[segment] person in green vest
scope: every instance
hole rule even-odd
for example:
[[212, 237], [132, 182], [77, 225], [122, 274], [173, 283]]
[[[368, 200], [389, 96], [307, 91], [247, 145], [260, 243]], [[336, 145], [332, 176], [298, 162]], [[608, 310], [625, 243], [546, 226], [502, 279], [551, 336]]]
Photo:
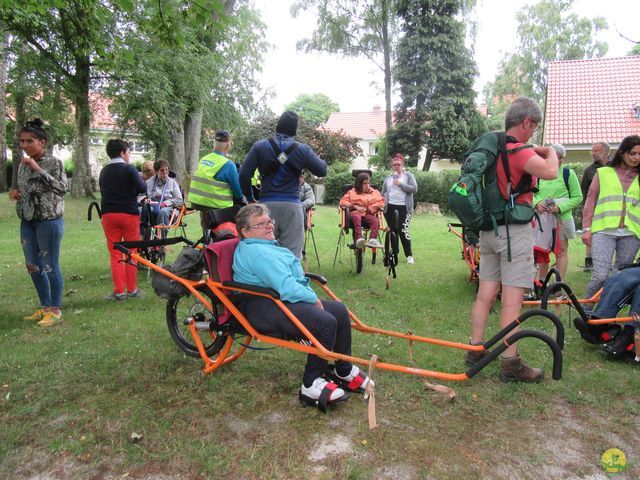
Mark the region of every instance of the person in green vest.
[[593, 265], [592, 276], [586, 291], [586, 297], [590, 298], [603, 286], [612, 269], [612, 262], [615, 253], [615, 270], [620, 270], [633, 262], [640, 247], [640, 184], [638, 178], [640, 167], [640, 135], [631, 135], [622, 140], [609, 166], [598, 169], [589, 188], [583, 211], [583, 228], [582, 241], [592, 249]]
[[192, 178], [189, 193], [189, 200], [193, 208], [200, 210], [201, 224], [203, 231], [207, 231], [209, 218], [207, 212], [213, 209], [221, 209], [233, 206], [234, 200], [241, 201], [243, 197], [242, 191], [240, 186], [238, 170], [236, 166], [227, 156], [232, 142], [230, 133], [225, 130], [220, 130], [215, 133], [213, 152], [203, 157], [199, 162], [197, 169]]
[[[562, 279], [565, 280], [568, 264], [568, 257], [569, 239], [576, 239], [576, 230], [572, 212], [576, 208], [582, 203], [583, 197], [579, 180], [575, 172], [571, 168], [561, 166], [567, 151], [562, 144], [551, 144], [556, 153], [560, 167], [557, 178], [550, 180], [540, 180], [538, 186], [539, 190], [534, 196], [534, 205], [540, 214], [548, 212], [555, 215], [560, 226], [559, 243], [559, 249], [556, 255], [556, 266]], [[549, 261], [546, 257], [547, 262], [538, 262], [538, 278], [544, 280], [548, 272], [549, 266]]]

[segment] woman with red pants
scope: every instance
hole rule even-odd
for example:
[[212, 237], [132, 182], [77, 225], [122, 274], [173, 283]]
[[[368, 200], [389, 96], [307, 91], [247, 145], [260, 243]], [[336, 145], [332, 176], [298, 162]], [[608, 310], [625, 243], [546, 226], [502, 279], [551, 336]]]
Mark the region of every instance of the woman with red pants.
[[146, 184], [134, 166], [129, 164], [129, 143], [119, 139], [110, 139], [107, 143], [106, 150], [111, 162], [104, 166], [100, 174], [99, 181], [102, 196], [101, 201], [102, 223], [110, 256], [110, 261], [114, 290], [106, 299], [120, 301], [141, 296], [142, 292], [137, 287], [137, 270], [136, 266], [123, 261], [123, 254], [114, 248], [115, 243], [123, 241], [139, 241], [140, 225], [139, 207], [137, 201], [137, 196], [146, 192]]

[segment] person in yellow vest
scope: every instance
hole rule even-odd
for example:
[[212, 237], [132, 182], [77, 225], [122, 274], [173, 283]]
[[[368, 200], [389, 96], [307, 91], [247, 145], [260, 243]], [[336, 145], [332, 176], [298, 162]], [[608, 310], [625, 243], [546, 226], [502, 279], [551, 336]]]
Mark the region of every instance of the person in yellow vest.
[[231, 134], [225, 130], [220, 130], [215, 133], [213, 152], [203, 157], [199, 162], [197, 169], [192, 178], [189, 193], [189, 200], [193, 208], [200, 210], [201, 224], [204, 232], [208, 229], [208, 211], [214, 209], [228, 208], [234, 205], [234, 199], [239, 200], [243, 198], [242, 191], [240, 186], [238, 170], [236, 166], [227, 156], [231, 143]]
[[624, 138], [620, 144], [610, 166], [599, 168], [589, 188], [583, 211], [583, 227], [582, 242], [591, 247], [593, 262], [592, 276], [586, 291], [586, 298], [593, 296], [604, 284], [612, 269], [612, 261], [615, 253], [615, 271], [619, 270], [632, 263], [640, 247], [640, 183], [637, 175], [640, 170], [640, 136], [634, 135]]

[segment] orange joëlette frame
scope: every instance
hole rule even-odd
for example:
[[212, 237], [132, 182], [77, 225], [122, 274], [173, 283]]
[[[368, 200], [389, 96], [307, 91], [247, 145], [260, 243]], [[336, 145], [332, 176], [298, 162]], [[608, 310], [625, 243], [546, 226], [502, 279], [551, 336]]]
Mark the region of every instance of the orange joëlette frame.
[[[242, 286], [234, 282], [218, 282], [209, 278], [198, 281], [186, 280], [150, 262], [135, 252], [128, 249], [130, 244], [139, 242], [122, 242], [115, 246], [125, 253], [130, 259], [174, 280], [182, 285], [203, 305], [212, 313], [215, 306], [198, 290], [206, 286], [217, 298], [245, 330], [248, 336], [239, 351], [229, 356], [233, 340], [231, 334], [214, 360], [208, 356], [193, 320], [189, 325], [194, 342], [205, 364], [203, 371], [209, 373], [241, 356], [253, 339], [262, 342], [315, 355], [330, 361], [341, 360], [365, 366], [369, 365], [369, 359], [335, 353], [324, 348], [279, 298], [274, 297], [263, 291], [256, 291], [250, 285]], [[487, 342], [480, 345], [473, 345], [443, 340], [381, 329], [365, 325], [352, 311], [348, 309], [352, 324], [352, 328], [364, 333], [374, 333], [407, 340], [410, 344], [417, 342], [449, 347], [467, 351], [487, 351], [487, 355], [464, 373], [448, 373], [384, 362], [377, 362], [376, 368], [451, 381], [463, 381], [470, 378], [495, 359], [511, 345], [522, 338], [531, 337], [541, 340], [549, 346], [553, 355], [553, 378], [557, 380], [561, 378], [562, 366], [562, 349], [564, 342], [564, 328], [559, 320], [553, 313], [542, 310], [530, 310], [521, 315]], [[275, 303], [308, 340], [311, 346], [258, 333], [227, 295], [229, 291], [244, 293], [269, 298]], [[556, 328], [556, 341], [542, 331], [522, 330], [505, 337], [522, 322], [531, 316], [544, 316], [553, 322]], [[326, 280], [317, 276], [310, 276], [330, 298], [336, 301], [341, 301], [326, 285]]]
[[461, 249], [465, 263], [468, 265], [470, 271], [469, 276], [469, 282], [476, 282], [478, 279], [478, 268], [479, 252], [477, 248], [475, 248], [466, 241], [463, 234], [453, 228], [461, 224], [455, 224], [449, 223], [448, 226], [449, 232], [457, 236], [461, 241]]

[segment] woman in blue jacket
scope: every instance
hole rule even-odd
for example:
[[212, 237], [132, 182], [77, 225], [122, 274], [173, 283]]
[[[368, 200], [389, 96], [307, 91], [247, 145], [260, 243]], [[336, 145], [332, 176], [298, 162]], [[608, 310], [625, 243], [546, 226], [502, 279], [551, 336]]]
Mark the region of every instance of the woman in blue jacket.
[[[321, 301], [309, 285], [309, 279], [305, 277], [299, 260], [286, 248], [278, 246], [274, 236], [274, 223], [269, 214], [269, 209], [263, 204], [251, 204], [241, 208], [236, 217], [236, 227], [241, 239], [234, 255], [233, 268], [235, 281], [260, 287], [274, 289], [289, 309], [322, 345], [329, 350], [346, 355], [351, 355], [351, 326], [348, 312], [344, 304], [334, 301]], [[370, 380], [360, 369], [349, 362], [337, 360], [334, 373], [342, 388], [325, 378], [328, 361], [309, 353], [299, 396], [301, 402], [312, 405], [322, 402], [333, 403], [346, 399], [345, 389], [358, 392], [362, 392]], [[302, 339], [302, 334], [272, 300], [261, 297], [242, 302], [241, 310], [257, 331], [269, 335], [283, 335], [287, 338]]]

